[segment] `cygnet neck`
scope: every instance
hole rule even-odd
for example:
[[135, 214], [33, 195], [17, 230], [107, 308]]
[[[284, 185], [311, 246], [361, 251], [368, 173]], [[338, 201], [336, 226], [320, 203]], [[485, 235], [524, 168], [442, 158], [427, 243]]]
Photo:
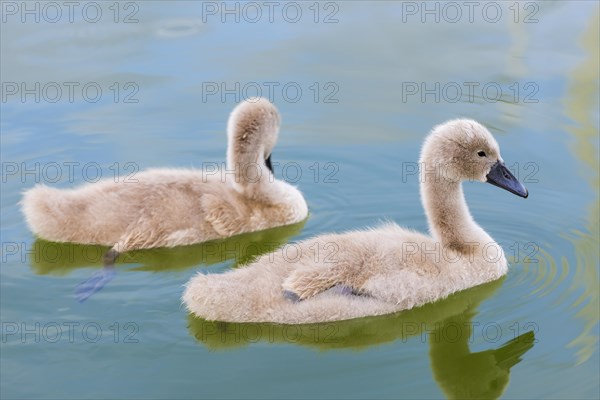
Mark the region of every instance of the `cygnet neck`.
[[443, 247], [466, 253], [472, 251], [474, 245], [483, 245], [493, 242], [492, 238], [474, 221], [469, 211], [462, 188], [462, 183], [458, 180], [451, 180], [441, 176], [437, 173], [427, 173], [422, 171], [420, 185], [422, 202], [427, 216], [431, 235], [441, 243]]

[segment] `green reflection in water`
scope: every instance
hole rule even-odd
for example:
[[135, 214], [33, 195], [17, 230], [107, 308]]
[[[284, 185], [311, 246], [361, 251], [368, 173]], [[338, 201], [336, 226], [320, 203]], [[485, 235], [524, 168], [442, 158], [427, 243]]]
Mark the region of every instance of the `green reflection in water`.
[[477, 313], [477, 308], [482, 301], [491, 296], [502, 286], [502, 279], [452, 295], [444, 300], [408, 311], [385, 316], [371, 317], [321, 324], [288, 325], [261, 323], [231, 323], [208, 321], [188, 314], [189, 332], [196, 340], [213, 350], [236, 348], [259, 342], [296, 344], [321, 350], [346, 349], [361, 350], [369, 347], [400, 340], [405, 341], [414, 336], [429, 335], [431, 366], [435, 380], [449, 398], [496, 398], [500, 396], [508, 384], [510, 370], [534, 344], [534, 332], [527, 332], [514, 338], [497, 349], [471, 353], [469, 343], [472, 339], [472, 320]]
[[[594, 327], [598, 324], [600, 312], [600, 288], [598, 268], [600, 264], [600, 194], [598, 144], [598, 130], [597, 123], [599, 83], [598, 76], [600, 52], [600, 19], [598, 9], [590, 17], [587, 28], [583, 33], [580, 44], [587, 57], [569, 75], [567, 87], [567, 96], [564, 102], [566, 115], [574, 122], [565, 129], [572, 135], [574, 142], [571, 148], [575, 156], [581, 163], [581, 173], [596, 195], [589, 207], [587, 233], [575, 229], [562, 235], [574, 245], [576, 258], [574, 275], [570, 291], [580, 293], [579, 298], [572, 304], [573, 308], [580, 308], [575, 315], [585, 322], [581, 333], [568, 346], [577, 348], [578, 364], [585, 362], [598, 350], [598, 337], [593, 333]], [[563, 259], [564, 263], [569, 264], [569, 260]]]
[[[471, 335], [471, 319], [473, 315], [469, 311], [459, 315], [448, 318], [429, 336], [431, 366], [435, 380], [448, 398], [453, 399], [494, 399], [500, 397], [509, 383], [510, 375], [510, 369], [521, 361], [521, 356], [533, 347], [535, 339], [533, 331], [524, 333], [507, 342], [498, 348], [477, 352], [471, 352], [468, 343], [468, 339]], [[460, 332], [460, 336], [448, 335], [447, 331]]]
[[[172, 248], [163, 248], [133, 251], [121, 255], [117, 261], [117, 266], [125, 264], [142, 264], [130, 269], [138, 271], [163, 271], [182, 270], [200, 265], [211, 265], [230, 260], [234, 261], [234, 267], [251, 262], [255, 257], [273, 250], [288, 242], [290, 238], [298, 234], [302, 229], [307, 220], [295, 224], [257, 232], [238, 235], [230, 238], [211, 241], [199, 244]], [[41, 275], [66, 275], [75, 269], [89, 267], [103, 267], [102, 259], [103, 255], [109, 248], [104, 246], [80, 245], [82, 244], [49, 242], [38, 238], [33, 245], [30, 257], [30, 264], [35, 273]]]

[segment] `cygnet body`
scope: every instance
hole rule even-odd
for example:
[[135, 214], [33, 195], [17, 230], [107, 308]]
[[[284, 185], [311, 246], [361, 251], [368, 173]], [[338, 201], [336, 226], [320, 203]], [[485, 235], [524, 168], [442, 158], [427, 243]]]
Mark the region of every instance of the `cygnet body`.
[[107, 245], [112, 247], [104, 261], [110, 265], [119, 253], [136, 249], [185, 245], [296, 223], [306, 218], [308, 211], [306, 203], [299, 190], [285, 182], [274, 178], [271, 165], [271, 153], [277, 141], [280, 119], [277, 109], [266, 99], [252, 98], [238, 105], [230, 116], [228, 124], [227, 170], [153, 169], [134, 175], [135, 182], [106, 180], [72, 189], [61, 190], [42, 185], [38, 185], [26, 192], [22, 201], [22, 209], [31, 230], [38, 236], [49, 241]]
[[501, 248], [473, 219], [465, 202], [461, 181], [472, 180], [492, 183], [522, 197], [528, 197], [528, 192], [504, 165], [497, 142], [485, 127], [474, 121], [462, 119], [451, 121], [436, 127], [426, 139], [421, 152], [421, 197], [430, 227], [430, 236], [389, 223], [374, 229], [318, 236], [263, 256], [248, 266], [221, 274], [198, 274], [188, 282], [182, 299], [191, 313], [204, 319], [237, 322], [271, 322], [292, 324], [322, 322], [385, 314], [409, 309], [444, 298], [453, 293], [497, 279], [507, 273], [507, 261]]

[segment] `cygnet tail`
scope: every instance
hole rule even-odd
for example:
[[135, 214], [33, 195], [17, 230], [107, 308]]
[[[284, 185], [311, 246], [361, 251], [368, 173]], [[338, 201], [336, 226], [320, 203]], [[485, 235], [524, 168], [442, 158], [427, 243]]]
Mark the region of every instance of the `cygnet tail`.
[[73, 233], [73, 226], [81, 224], [81, 216], [78, 212], [75, 195], [68, 191], [53, 188], [43, 185], [38, 185], [25, 192], [21, 204], [22, 211], [25, 216], [27, 224], [32, 232], [36, 235], [46, 240], [58, 242], [67, 242], [72, 241]]
[[188, 310], [196, 316], [211, 321], [216, 320], [228, 322], [250, 322], [263, 319], [268, 311], [269, 292], [261, 294], [262, 290], [258, 289], [261, 285], [251, 277], [247, 267], [220, 274], [198, 274], [189, 281], [184, 292], [182, 299]]

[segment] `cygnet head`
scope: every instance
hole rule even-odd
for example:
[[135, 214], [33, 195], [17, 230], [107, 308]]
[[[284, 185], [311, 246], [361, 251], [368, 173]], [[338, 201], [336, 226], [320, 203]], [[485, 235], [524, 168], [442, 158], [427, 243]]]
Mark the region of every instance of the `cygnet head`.
[[[275, 106], [269, 100], [262, 98], [250, 98], [239, 104], [232, 112], [228, 121], [228, 140], [227, 161], [228, 169], [244, 169], [250, 164], [256, 163], [259, 167], [266, 166], [272, 173], [271, 154], [277, 140], [280, 123], [280, 116]], [[260, 171], [265, 175], [269, 171]]]
[[463, 119], [456, 119], [435, 127], [432, 132], [426, 139], [422, 149], [420, 162], [422, 182], [433, 179], [437, 181], [448, 182], [458, 182], [464, 180], [475, 180], [490, 183], [527, 199], [528, 191], [514, 176], [505, 165], [500, 153], [499, 145], [491, 134], [484, 126], [473, 120]]

